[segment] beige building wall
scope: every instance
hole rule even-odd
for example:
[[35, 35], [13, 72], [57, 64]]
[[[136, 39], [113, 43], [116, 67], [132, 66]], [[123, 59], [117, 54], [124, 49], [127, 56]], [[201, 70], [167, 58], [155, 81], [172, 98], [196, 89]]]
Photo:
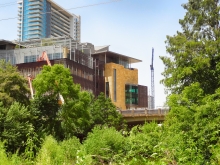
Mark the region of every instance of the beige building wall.
[[[106, 64], [105, 65], [105, 73], [104, 71], [105, 78], [105, 82], [109, 82], [109, 96], [114, 104], [115, 104], [115, 106], [123, 110], [127, 109], [126, 108], [125, 101], [125, 84], [139, 85], [138, 84], [138, 70], [136, 69], [128, 69], [121, 65], [113, 63], [108, 63]], [[116, 69], [116, 102], [114, 99], [114, 73], [113, 75], [114, 69]]]

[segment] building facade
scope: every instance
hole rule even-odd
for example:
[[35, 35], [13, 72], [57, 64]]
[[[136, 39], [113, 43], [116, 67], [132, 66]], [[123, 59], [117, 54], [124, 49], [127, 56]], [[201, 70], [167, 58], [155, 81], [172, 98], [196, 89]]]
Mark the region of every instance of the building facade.
[[122, 110], [148, 107], [148, 90], [147, 86], [143, 86], [138, 84], [138, 70], [135, 68], [130, 68], [132, 63], [142, 62], [140, 60], [120, 54], [110, 51], [109, 50], [108, 46], [104, 47], [99, 47], [92, 55], [95, 61], [94, 67], [95, 73], [95, 90], [98, 94], [101, 92], [105, 93], [106, 97], [110, 98], [117, 108]]
[[0, 40], [0, 59], [7, 60], [5, 61], [17, 66], [21, 74], [26, 77], [30, 74], [34, 78], [42, 71], [43, 65], [47, 65], [46, 61], [37, 62], [37, 59], [41, 56], [43, 51], [46, 51], [52, 65], [57, 64], [61, 64], [70, 69], [71, 74], [73, 78], [74, 83], [80, 84], [82, 90], [86, 90], [94, 93], [94, 84], [93, 75], [94, 77], [93, 61], [90, 52], [85, 54], [83, 51], [89, 48], [85, 45], [80, 44], [71, 38], [59, 37], [60, 38], [49, 39], [51, 38], [45, 39], [40, 39], [18, 43], [17, 44], [22, 44], [22, 46], [15, 48], [16, 43], [9, 42], [11, 41]]
[[147, 86], [138, 85], [138, 69], [130, 67], [132, 63], [142, 62], [140, 60], [110, 51], [109, 50], [109, 46], [97, 47], [90, 43], [80, 43], [80, 44], [71, 38], [65, 37], [60, 37], [58, 38], [40, 39], [31, 41], [19, 42], [20, 46], [15, 48], [16, 43], [8, 42], [4, 40], [0, 40], [0, 59], [3, 59], [17, 66], [21, 74], [26, 78], [29, 74], [34, 78], [41, 72], [43, 65], [47, 65], [46, 61], [37, 62], [37, 59], [41, 56], [42, 52], [46, 51], [52, 65], [57, 64], [61, 64], [70, 70], [74, 83], [80, 84], [82, 90], [86, 90], [92, 92], [97, 97], [102, 91], [106, 97], [110, 98], [112, 102], [117, 108], [121, 110], [141, 108], [148, 108], [148, 90]]
[[18, 2], [18, 40], [20, 41], [24, 41], [34, 39], [45, 38], [65, 36], [70, 36], [75, 40], [79, 42], [80, 42], [81, 38], [81, 17], [73, 14], [64, 9], [53, 1], [51, 0], [22, 0]]

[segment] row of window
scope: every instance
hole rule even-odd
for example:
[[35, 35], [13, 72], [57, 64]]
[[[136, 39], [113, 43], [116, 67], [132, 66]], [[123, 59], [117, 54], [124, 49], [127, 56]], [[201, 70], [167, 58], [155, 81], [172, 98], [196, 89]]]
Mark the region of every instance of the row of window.
[[41, 8], [43, 6], [39, 5], [35, 5], [33, 6], [29, 6], [29, 9], [36, 8]]
[[59, 19], [61, 18], [57, 16], [58, 15], [53, 14], [51, 19], [52, 21], [56, 21], [58, 23], [62, 24], [68, 28], [70, 25], [69, 24], [69, 20], [68, 23], [63, 21], [64, 20]]
[[52, 8], [52, 12], [60, 16], [65, 20], [68, 21], [69, 19], [69, 17], [63, 14], [59, 11], [58, 11], [54, 8]]
[[[32, 55], [30, 56], [24, 56], [24, 63], [36, 62], [38, 57], [40, 56], [38, 55]], [[62, 54], [60, 53], [55, 53], [53, 54], [48, 54], [48, 58], [51, 60], [55, 59], [59, 59], [62, 58]]]
[[[69, 33], [69, 29], [64, 29], [62, 26], [62, 24], [59, 24], [53, 21], [52, 20], [51, 25], [52, 27], [57, 29], [56, 27], [56, 26], [61, 29], [66, 33]], [[58, 29], [60, 31], [62, 30], [60, 30]], [[54, 25], [55, 25], [55, 26], [54, 27]]]
[[83, 78], [88, 80], [93, 81], [93, 75], [84, 71], [80, 70], [80, 69], [68, 66], [66, 67], [69, 68], [71, 73], [71, 74], [76, 75]]

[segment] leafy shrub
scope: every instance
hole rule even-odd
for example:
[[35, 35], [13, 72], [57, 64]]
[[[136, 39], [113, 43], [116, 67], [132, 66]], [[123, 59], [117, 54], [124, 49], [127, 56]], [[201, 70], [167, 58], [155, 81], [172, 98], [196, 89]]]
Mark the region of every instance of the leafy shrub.
[[95, 127], [92, 131], [92, 133], [89, 133], [86, 140], [84, 142], [81, 149], [79, 156], [77, 160], [79, 164], [82, 163], [83, 165], [85, 160], [90, 160], [91, 162], [91, 156], [93, 159], [93, 163], [96, 164], [110, 163], [111, 162], [119, 160], [117, 159], [118, 155], [123, 155], [124, 153], [124, 147], [126, 143], [125, 137], [122, 136], [120, 132], [116, 131], [116, 129], [112, 127], [111, 128], [105, 127]]
[[36, 164], [39, 165], [55, 165], [53, 164], [60, 165], [64, 165], [62, 164], [69, 165], [74, 164], [76, 157], [76, 151], [79, 149], [80, 145], [79, 141], [78, 139], [74, 137], [66, 141], [64, 141], [60, 144], [51, 136], [47, 136], [37, 156], [36, 160]]
[[5, 151], [4, 146], [2, 142], [0, 142], [0, 164], [9, 165], [10, 165], [10, 163], [8, 159], [7, 155]]
[[162, 157], [162, 153], [160, 140], [162, 136], [162, 129], [157, 123], [151, 122], [153, 123], [146, 123], [142, 126], [137, 126], [133, 128], [130, 132], [130, 136], [126, 138], [127, 144], [128, 142], [127, 148], [127, 152], [124, 161], [128, 164], [139, 164], [148, 163], [151, 161], [156, 161]]

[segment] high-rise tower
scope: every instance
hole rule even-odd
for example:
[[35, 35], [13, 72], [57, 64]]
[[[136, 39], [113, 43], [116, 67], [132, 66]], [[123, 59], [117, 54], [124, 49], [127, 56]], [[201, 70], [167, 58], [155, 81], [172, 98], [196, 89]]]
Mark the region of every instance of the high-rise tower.
[[65, 36], [70, 36], [77, 41], [80, 42], [81, 36], [81, 17], [68, 12], [68, 11], [64, 9], [53, 1], [51, 0], [22, 0], [18, 2], [18, 37], [20, 41], [24, 41], [32, 39], [45, 38]]

